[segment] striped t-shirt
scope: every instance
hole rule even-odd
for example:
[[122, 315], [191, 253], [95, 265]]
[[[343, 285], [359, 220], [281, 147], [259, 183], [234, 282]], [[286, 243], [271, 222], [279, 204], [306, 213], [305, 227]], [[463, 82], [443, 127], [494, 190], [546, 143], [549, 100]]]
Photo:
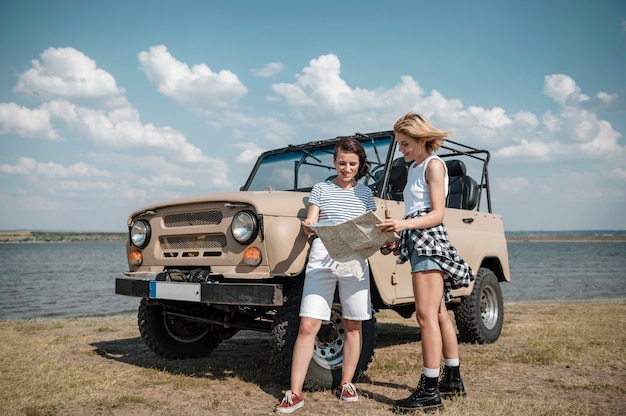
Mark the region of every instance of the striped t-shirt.
[[317, 205], [320, 209], [318, 221], [332, 220], [335, 222], [343, 222], [354, 218], [371, 210], [376, 210], [375, 202], [370, 188], [360, 183], [351, 189], [343, 189], [336, 185], [330, 181], [316, 183], [312, 190], [308, 202]]

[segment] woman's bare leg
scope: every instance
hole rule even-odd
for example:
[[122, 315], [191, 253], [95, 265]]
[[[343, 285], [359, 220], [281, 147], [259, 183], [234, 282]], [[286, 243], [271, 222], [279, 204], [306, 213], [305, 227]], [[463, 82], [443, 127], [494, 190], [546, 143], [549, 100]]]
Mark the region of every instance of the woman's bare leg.
[[442, 334], [439, 323], [439, 311], [443, 295], [443, 279], [440, 271], [425, 271], [421, 272], [416, 272], [412, 274], [413, 289], [415, 298], [416, 316], [422, 335], [422, 351], [424, 367], [434, 369], [440, 367], [442, 348]]
[[315, 343], [315, 339], [320, 328], [322, 321], [318, 319], [306, 317], [301, 317], [298, 335], [294, 347], [292, 359], [290, 387], [291, 391], [300, 397], [303, 393], [304, 382], [313, 353]]
[[453, 359], [459, 357], [458, 341], [456, 331], [450, 319], [449, 313], [446, 307], [445, 301], [442, 297], [439, 309], [439, 324], [441, 332], [443, 345], [443, 357], [446, 359]]
[[362, 321], [348, 320], [344, 318], [345, 340], [343, 351], [344, 355], [343, 361], [341, 385], [352, 382], [358, 363], [361, 352], [362, 344]]

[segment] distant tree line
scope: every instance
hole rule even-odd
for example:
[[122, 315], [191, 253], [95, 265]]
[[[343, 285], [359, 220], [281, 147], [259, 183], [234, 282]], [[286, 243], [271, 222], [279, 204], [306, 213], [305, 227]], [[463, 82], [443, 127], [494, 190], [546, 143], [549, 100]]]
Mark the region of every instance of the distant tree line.
[[122, 242], [127, 240], [127, 233], [121, 232], [83, 232], [61, 231], [0, 231], [0, 243], [24, 243], [47, 242], [54, 242], [58, 243], [65, 242]]

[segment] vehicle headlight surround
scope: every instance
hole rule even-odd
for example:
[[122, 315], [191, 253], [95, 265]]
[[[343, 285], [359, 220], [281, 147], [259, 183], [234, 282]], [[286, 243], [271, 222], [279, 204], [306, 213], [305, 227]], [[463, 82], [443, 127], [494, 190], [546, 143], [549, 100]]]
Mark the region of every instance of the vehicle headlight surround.
[[143, 248], [147, 245], [150, 240], [151, 234], [151, 229], [148, 221], [144, 220], [138, 220], [133, 223], [129, 230], [129, 235], [130, 241], [135, 247], [139, 248]]
[[258, 234], [259, 230], [259, 222], [257, 217], [252, 211], [241, 211], [234, 215], [231, 225], [231, 232], [234, 239], [239, 243], [243, 245], [246, 245], [252, 242]]

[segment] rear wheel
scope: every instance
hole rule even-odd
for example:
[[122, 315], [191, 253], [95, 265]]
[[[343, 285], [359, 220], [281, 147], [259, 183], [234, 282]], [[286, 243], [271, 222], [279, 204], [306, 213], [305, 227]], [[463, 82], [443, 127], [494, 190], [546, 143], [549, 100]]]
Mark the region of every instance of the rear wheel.
[[[338, 386], [341, 380], [343, 359], [343, 349], [345, 337], [345, 331], [340, 304], [333, 304], [330, 321], [324, 321], [316, 338], [313, 356], [307, 373], [306, 384], [309, 389], [316, 389], [333, 388]], [[376, 343], [376, 320], [372, 310], [372, 319], [362, 322], [362, 348], [355, 374], [352, 381], [356, 382], [367, 369], [372, 360]]]
[[[313, 356], [305, 380], [305, 388], [312, 390], [319, 390], [337, 387], [341, 380], [341, 376], [343, 360], [343, 349], [345, 334], [340, 303], [334, 303], [330, 320], [323, 322], [316, 338]], [[288, 300], [276, 315], [272, 331], [273, 341], [273, 358], [286, 376], [290, 375], [293, 350], [298, 333], [300, 320], [299, 311], [302, 287], [294, 288], [288, 296]], [[353, 380], [355, 383], [367, 369], [372, 360], [376, 343], [376, 320], [372, 313], [372, 319], [362, 322], [362, 350]]]
[[497, 278], [491, 270], [486, 268], [480, 268], [477, 274], [472, 293], [468, 297], [464, 298], [455, 311], [455, 319], [459, 335], [459, 340], [462, 342], [483, 344], [495, 342], [499, 337], [503, 324], [504, 310], [502, 292]]

